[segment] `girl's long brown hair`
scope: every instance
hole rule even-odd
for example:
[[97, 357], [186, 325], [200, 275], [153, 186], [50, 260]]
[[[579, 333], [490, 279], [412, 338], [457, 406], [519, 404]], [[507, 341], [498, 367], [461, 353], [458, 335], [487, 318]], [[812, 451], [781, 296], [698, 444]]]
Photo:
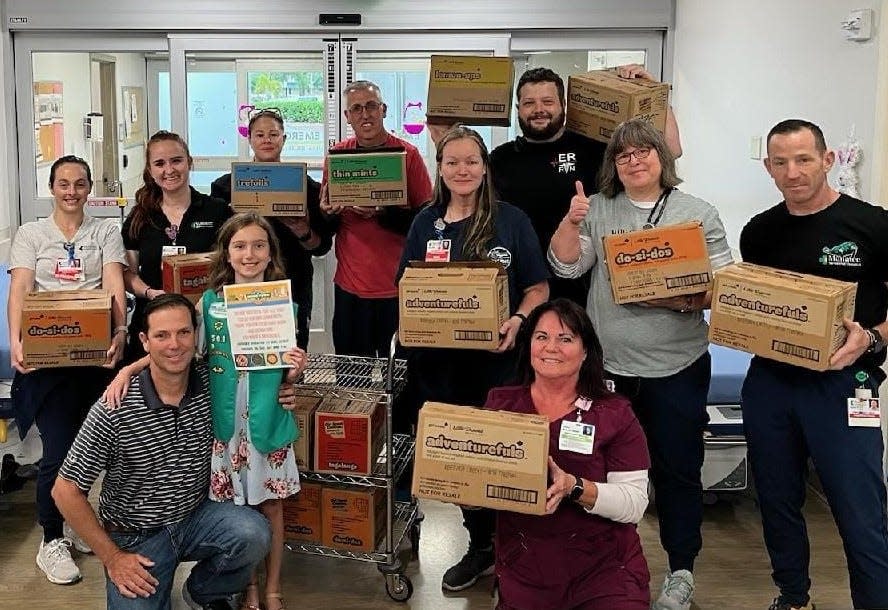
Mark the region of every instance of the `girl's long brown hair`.
[[279, 242], [269, 222], [260, 215], [254, 212], [238, 213], [228, 219], [219, 230], [216, 243], [212, 257], [212, 265], [210, 270], [208, 283], [211, 290], [218, 291], [225, 285], [233, 284], [235, 280], [234, 271], [228, 260], [228, 249], [234, 235], [243, 228], [254, 225], [259, 227], [265, 231], [268, 239], [270, 254], [270, 261], [265, 270], [263, 280], [268, 281], [286, 278], [285, 268], [281, 255]]
[[135, 193], [136, 204], [130, 214], [131, 223], [129, 230], [129, 234], [132, 239], [138, 239], [143, 228], [151, 222], [151, 217], [153, 213], [160, 211], [163, 198], [162, 190], [152, 177], [150, 172], [151, 152], [152, 145], [163, 141], [172, 141], [177, 143], [183, 148], [190, 167], [193, 163], [187, 144], [181, 136], [172, 132], [161, 130], [152, 135], [146, 144], [145, 164], [143, 171], [143, 184]]

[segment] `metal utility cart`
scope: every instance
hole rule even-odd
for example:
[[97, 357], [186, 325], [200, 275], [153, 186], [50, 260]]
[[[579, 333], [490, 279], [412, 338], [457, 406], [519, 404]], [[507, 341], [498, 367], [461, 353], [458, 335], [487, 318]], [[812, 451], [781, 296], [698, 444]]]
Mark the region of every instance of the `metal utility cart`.
[[407, 363], [394, 357], [396, 342], [393, 338], [389, 358], [373, 358], [310, 353], [307, 367], [297, 387], [299, 393], [308, 392], [320, 397], [332, 395], [336, 397], [377, 402], [382, 394], [385, 407], [385, 447], [378, 459], [372, 474], [364, 476], [307, 471], [299, 473], [304, 480], [325, 484], [341, 484], [385, 489], [387, 506], [385, 536], [378, 548], [371, 552], [357, 552], [296, 541], [287, 541], [286, 546], [290, 551], [375, 563], [385, 579], [386, 592], [394, 601], [408, 601], [413, 592], [412, 582], [404, 573], [405, 566], [398, 555], [398, 549], [408, 535], [411, 543], [413, 558], [418, 556], [421, 514], [414, 498], [407, 502], [395, 501], [394, 484], [412, 461], [416, 441], [408, 435], [392, 433], [392, 402], [404, 387]]

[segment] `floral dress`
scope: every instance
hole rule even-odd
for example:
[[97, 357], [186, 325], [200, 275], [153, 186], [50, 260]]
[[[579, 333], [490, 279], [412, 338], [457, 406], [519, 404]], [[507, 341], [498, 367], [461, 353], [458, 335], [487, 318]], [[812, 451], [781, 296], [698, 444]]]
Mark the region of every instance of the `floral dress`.
[[[292, 446], [288, 445], [266, 454], [259, 451], [251, 441], [248, 421], [249, 415], [249, 376], [244, 372], [239, 372], [235, 404], [235, 417], [234, 434], [228, 442], [214, 438], [211, 462], [210, 499], [217, 501], [233, 500], [238, 505], [257, 505], [267, 500], [285, 498], [295, 494], [300, 490], [300, 478]], [[200, 352], [205, 351], [205, 342], [203, 320], [198, 323]]]

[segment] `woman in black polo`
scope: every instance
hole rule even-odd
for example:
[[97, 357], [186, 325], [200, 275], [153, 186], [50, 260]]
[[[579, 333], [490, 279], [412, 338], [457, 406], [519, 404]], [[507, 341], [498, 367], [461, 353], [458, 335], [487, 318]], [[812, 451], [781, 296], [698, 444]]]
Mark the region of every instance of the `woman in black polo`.
[[122, 230], [129, 268], [125, 275], [126, 289], [136, 296], [136, 307], [132, 320], [126, 360], [131, 361], [145, 354], [138, 337], [144, 303], [164, 293], [162, 289], [161, 261], [164, 255], [207, 252], [212, 251], [218, 229], [233, 213], [226, 203], [196, 191], [189, 182], [193, 161], [185, 141], [178, 134], [160, 130], [149, 139], [146, 152], [146, 164], [142, 174], [144, 183], [135, 194], [136, 204], [124, 223]]

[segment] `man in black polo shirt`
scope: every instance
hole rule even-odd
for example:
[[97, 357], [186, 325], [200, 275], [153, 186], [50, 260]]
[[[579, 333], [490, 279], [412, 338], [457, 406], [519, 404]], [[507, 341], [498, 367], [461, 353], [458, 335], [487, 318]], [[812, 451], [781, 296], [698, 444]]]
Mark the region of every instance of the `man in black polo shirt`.
[[[180, 295], [167, 293], [145, 304], [145, 330], [139, 336], [150, 359], [149, 367], [135, 377], [119, 408], [113, 409], [100, 401], [93, 405], [61, 469], [52, 494], [62, 514], [101, 559], [107, 574], [107, 605], [108, 609], [169, 609], [175, 569], [181, 561], [198, 561], [182, 590], [186, 602], [191, 608], [230, 609], [234, 595], [246, 588], [255, 565], [268, 553], [270, 538], [269, 523], [259, 512], [232, 503], [209, 501], [210, 457], [213, 441], [207, 366], [194, 361], [197, 316], [191, 303]], [[101, 471], [105, 471], [97, 517], [86, 497]]]

